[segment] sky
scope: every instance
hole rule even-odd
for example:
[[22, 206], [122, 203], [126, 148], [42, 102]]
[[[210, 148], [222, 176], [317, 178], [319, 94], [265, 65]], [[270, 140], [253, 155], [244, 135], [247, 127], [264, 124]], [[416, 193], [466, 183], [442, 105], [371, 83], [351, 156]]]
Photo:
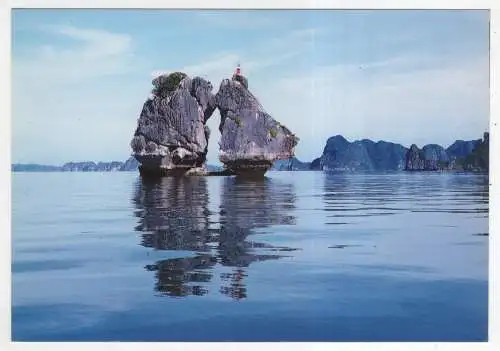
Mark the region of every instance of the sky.
[[[68, 161], [123, 161], [131, 155], [130, 144], [143, 103], [151, 93], [151, 80], [158, 74], [180, 70], [191, 76], [199, 75], [211, 81], [216, 94], [222, 79], [230, 77], [239, 62], [253, 92], [270, 115], [301, 138], [294, 153], [300, 160], [309, 161], [321, 155], [328, 137], [340, 134], [352, 141], [361, 139], [384, 140], [405, 145], [437, 143], [447, 147], [456, 139], [469, 140], [481, 138], [484, 131], [489, 129], [489, 15], [488, 11], [374, 10], [276, 10], [272, 11], [200, 10], [17, 9], [12, 12], [12, 163], [61, 164]], [[207, 123], [212, 131], [209, 143], [208, 163], [218, 164], [219, 115], [216, 111]]]

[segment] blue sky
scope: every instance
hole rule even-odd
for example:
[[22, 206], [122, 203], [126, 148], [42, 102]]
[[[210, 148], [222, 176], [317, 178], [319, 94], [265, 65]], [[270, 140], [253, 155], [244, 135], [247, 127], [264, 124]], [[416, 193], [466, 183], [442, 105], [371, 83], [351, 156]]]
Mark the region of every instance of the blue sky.
[[[320, 156], [328, 136], [341, 134], [350, 140], [367, 138], [397, 142], [403, 145], [437, 143], [447, 146], [457, 139], [477, 139], [489, 126], [489, 15], [487, 11], [402, 11], [278, 10], [274, 11], [142, 10], [30, 10], [12, 10], [12, 162], [58, 164], [71, 160], [125, 160], [130, 154], [129, 143], [144, 101], [150, 93], [152, 78], [158, 73], [181, 70], [191, 75], [200, 75], [212, 81], [215, 94], [221, 80], [231, 75], [237, 62], [241, 64], [252, 91], [271, 115], [298, 135], [301, 139], [296, 149], [296, 156], [306, 161]], [[209, 145], [208, 163], [218, 163], [219, 114], [215, 113], [207, 123], [212, 131]]]

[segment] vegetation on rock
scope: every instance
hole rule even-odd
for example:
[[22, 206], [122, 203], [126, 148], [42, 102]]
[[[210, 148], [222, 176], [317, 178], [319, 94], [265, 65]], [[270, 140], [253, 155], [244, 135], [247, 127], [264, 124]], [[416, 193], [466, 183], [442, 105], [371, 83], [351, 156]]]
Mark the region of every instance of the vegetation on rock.
[[240, 126], [241, 128], [242, 123], [241, 119], [237, 117], [233, 119], [233, 120], [239, 128]]
[[182, 72], [174, 72], [167, 75], [162, 75], [154, 79], [153, 79], [152, 83], [154, 87], [152, 93], [156, 96], [164, 98], [168, 96], [176, 90], [182, 80], [188, 76]]

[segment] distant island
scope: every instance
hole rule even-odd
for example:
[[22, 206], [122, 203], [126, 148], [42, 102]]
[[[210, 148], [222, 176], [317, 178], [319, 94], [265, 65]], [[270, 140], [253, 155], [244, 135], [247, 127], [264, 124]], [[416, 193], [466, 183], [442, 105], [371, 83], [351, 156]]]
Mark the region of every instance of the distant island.
[[139, 162], [133, 157], [131, 157], [123, 162], [118, 161], [104, 162], [100, 162], [96, 163], [92, 161], [74, 162], [68, 162], [60, 166], [53, 165], [33, 164], [12, 164], [12, 171], [15, 172], [100, 172], [123, 171], [138, 171]]
[[376, 142], [366, 139], [350, 142], [340, 135], [333, 136], [328, 139], [321, 156], [309, 162], [303, 162], [294, 157], [287, 160], [276, 161], [271, 170], [280, 171], [296, 171], [311, 170], [334, 171], [347, 171], [351, 172], [364, 171], [467, 171], [485, 172], [489, 170], [489, 133], [485, 132], [482, 139], [465, 141], [457, 140], [446, 149], [436, 144], [427, 144], [420, 149], [414, 144], [409, 149], [400, 144], [384, 141]]
[[[446, 149], [439, 145], [433, 144], [424, 145], [421, 149], [414, 145], [408, 148], [401, 145], [385, 141], [376, 142], [366, 139], [350, 142], [340, 135], [330, 137], [327, 141], [321, 156], [309, 162], [304, 162], [294, 157], [274, 162], [271, 171], [346, 171], [350, 172], [369, 171], [440, 171], [445, 170], [487, 172], [489, 168], [489, 133], [484, 133], [483, 139], [471, 140], [457, 140]], [[78, 162], [68, 162], [61, 166], [36, 164], [12, 164], [12, 172], [89, 172], [138, 171], [139, 163], [133, 156], [125, 161], [97, 162], [90, 161]], [[224, 167], [210, 164], [206, 165], [207, 171], [221, 171]]]
[[[117, 172], [134, 172], [138, 171], [140, 163], [133, 157], [131, 157], [123, 162], [119, 161], [103, 162], [84, 161], [80, 162], [68, 162], [60, 166], [55, 165], [33, 164], [35, 163], [25, 164], [12, 164], [10, 169], [14, 172]], [[207, 170], [212, 171], [218, 171], [222, 170], [222, 166], [211, 165], [207, 165]]]

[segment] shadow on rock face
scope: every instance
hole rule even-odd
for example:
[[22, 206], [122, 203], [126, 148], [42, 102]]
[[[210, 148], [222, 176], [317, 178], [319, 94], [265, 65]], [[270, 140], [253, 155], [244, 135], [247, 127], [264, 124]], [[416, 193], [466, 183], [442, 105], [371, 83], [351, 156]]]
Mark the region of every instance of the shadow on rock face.
[[[265, 178], [257, 180], [248, 180], [235, 177], [226, 177], [221, 179], [221, 194], [219, 207], [210, 206], [210, 197], [215, 197], [216, 193], [209, 193], [207, 179], [203, 177], [185, 177], [181, 178], [165, 177], [151, 180], [139, 179], [134, 189], [133, 202], [138, 223], [134, 230], [140, 233], [140, 244], [146, 248], [174, 251], [193, 251], [191, 256], [161, 260], [145, 266], [146, 271], [155, 272], [156, 277], [155, 290], [162, 295], [180, 297], [193, 295], [202, 296], [213, 290], [235, 299], [245, 298], [248, 292], [245, 284], [246, 268], [254, 262], [281, 259], [285, 251], [289, 255], [294, 249], [251, 240], [255, 229], [269, 227], [275, 225], [292, 225], [296, 222], [293, 214], [295, 195], [293, 185]], [[213, 275], [219, 275], [222, 285], [216, 288], [213, 281]], [[265, 241], [265, 236], [259, 235], [260, 240]]]

